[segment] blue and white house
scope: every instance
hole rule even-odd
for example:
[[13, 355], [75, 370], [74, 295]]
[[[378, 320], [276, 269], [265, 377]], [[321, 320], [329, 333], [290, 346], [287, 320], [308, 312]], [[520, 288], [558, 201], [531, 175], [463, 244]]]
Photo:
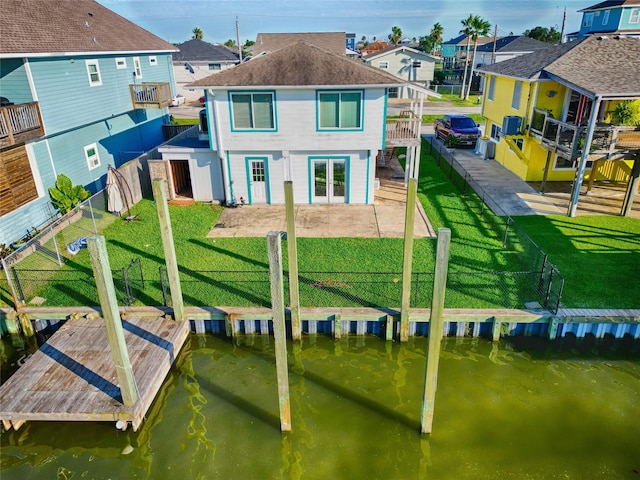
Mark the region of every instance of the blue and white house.
[[51, 218], [53, 211], [48, 192], [59, 174], [65, 174], [76, 184], [80, 184], [94, 192], [104, 187], [108, 164], [116, 167], [163, 143], [162, 124], [168, 122], [168, 107], [175, 92], [171, 53], [175, 47], [91, 0], [75, 0], [71, 2], [46, 2], [35, 0], [3, 0], [0, 39], [0, 242], [7, 244], [24, 236], [28, 229], [40, 226]]
[[[419, 158], [420, 109], [425, 90], [417, 85], [411, 85], [415, 93], [413, 108], [401, 113], [400, 118], [387, 119], [388, 89], [406, 86], [407, 82], [388, 73], [304, 42], [299, 42], [193, 83], [190, 88], [204, 90], [206, 95], [205, 143], [198, 148], [194, 145], [178, 145], [160, 149], [166, 162], [188, 162], [194, 200], [213, 198], [222, 202], [244, 202], [248, 204], [284, 204], [284, 181], [293, 180], [295, 202], [309, 204], [373, 204], [377, 159], [379, 152], [391, 146], [408, 145], [408, 165], [414, 166], [413, 159]], [[172, 164], [167, 172], [176, 171]]]
[[640, 0], [606, 0], [578, 11], [583, 14], [580, 29], [579, 31], [566, 35], [569, 40], [596, 34], [622, 34], [628, 36], [640, 38]]

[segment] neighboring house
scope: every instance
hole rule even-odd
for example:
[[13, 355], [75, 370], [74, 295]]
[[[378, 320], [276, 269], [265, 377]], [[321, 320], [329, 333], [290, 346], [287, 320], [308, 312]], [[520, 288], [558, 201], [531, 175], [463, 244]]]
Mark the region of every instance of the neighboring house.
[[387, 42], [381, 41], [374, 41], [365, 47], [361, 49], [361, 53], [363, 56], [372, 54], [377, 53], [386, 49], [390, 46]]
[[[464, 68], [464, 63], [467, 59], [467, 36], [463, 34], [442, 43], [442, 48], [443, 68], [446, 70]], [[479, 48], [480, 46], [493, 41], [493, 37], [478, 37], [477, 42]], [[471, 51], [473, 50], [473, 41], [470, 42], [468, 46]], [[469, 60], [471, 55], [469, 51]]]
[[[193, 83], [190, 87], [206, 93], [205, 142], [198, 144], [193, 140], [161, 148], [163, 161], [150, 164], [152, 177], [167, 177], [170, 193], [189, 192], [195, 200], [209, 199], [227, 203], [284, 204], [284, 180], [294, 181], [294, 202], [307, 204], [332, 203], [373, 204], [377, 159], [384, 148], [407, 145], [407, 166], [415, 174], [420, 145], [420, 117], [410, 109], [398, 118], [386, 119], [388, 89], [403, 86], [406, 82], [380, 70], [304, 42], [299, 42], [264, 55], [231, 69]], [[183, 186], [173, 174], [177, 169], [191, 179], [191, 185]], [[422, 107], [423, 88], [414, 86], [417, 93], [416, 110]]]
[[185, 85], [215, 73], [232, 67], [240, 63], [239, 54], [222, 45], [209, 43], [201, 40], [192, 39], [176, 46], [179, 51], [173, 53], [172, 57], [175, 79], [178, 93], [184, 96], [189, 100], [196, 100], [200, 97], [198, 93], [184, 88]]
[[163, 143], [162, 124], [168, 121], [168, 106], [174, 93], [171, 54], [176, 48], [92, 0], [77, 0], [73, 2], [45, 2], [38, 0], [3, 0], [0, 34], [0, 95], [7, 99], [0, 108], [0, 244], [7, 244], [25, 235], [27, 229], [40, 226], [51, 218], [53, 213], [48, 192], [59, 174], [65, 174], [76, 184], [84, 185], [94, 193], [104, 186], [108, 164], [116, 167]]
[[348, 44], [347, 34], [343, 32], [308, 32], [304, 33], [258, 33], [253, 48], [253, 56], [256, 57], [265, 52], [275, 52], [275, 51], [301, 41], [306, 42], [333, 53], [343, 56], [347, 54]]
[[581, 10], [583, 14], [580, 30], [567, 35], [567, 40], [572, 40], [590, 35], [606, 33], [609, 34], [622, 34], [638, 38], [640, 37], [640, 0], [607, 0]]
[[[578, 192], [586, 170], [590, 181], [599, 180], [627, 181], [640, 148], [640, 130], [635, 127], [621, 127], [610, 124], [612, 110], [623, 100], [640, 98], [640, 70], [637, 65], [640, 54], [640, 40], [622, 36], [600, 37], [592, 36], [484, 67], [479, 70], [487, 77], [482, 114], [487, 118], [486, 132], [496, 144], [495, 159], [526, 181], [574, 181], [574, 187]], [[588, 152], [583, 148], [586, 136], [592, 130], [594, 139]], [[573, 209], [577, 203], [577, 195], [574, 190]]]
[[[362, 57], [367, 64], [384, 70], [401, 79], [421, 85], [425, 88], [428, 88], [434, 77], [434, 68], [437, 58], [431, 55], [415, 49], [405, 46], [396, 46]], [[389, 98], [409, 98], [411, 92], [409, 88], [399, 87], [389, 89]]]
[[499, 37], [487, 43], [478, 46], [476, 53], [475, 60], [476, 67], [498, 63], [513, 58], [540, 50], [548, 48], [550, 44], [524, 36], [515, 36], [511, 36]]

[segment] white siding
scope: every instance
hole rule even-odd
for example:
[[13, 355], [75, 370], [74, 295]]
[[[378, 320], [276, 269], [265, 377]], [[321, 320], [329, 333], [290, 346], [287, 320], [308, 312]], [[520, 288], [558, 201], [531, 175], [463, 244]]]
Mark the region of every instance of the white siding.
[[[378, 67], [380, 62], [388, 62], [388, 68], [384, 70], [403, 80], [415, 82], [427, 87], [434, 78], [434, 72], [435, 60], [422, 54], [418, 54], [410, 51], [395, 50], [385, 55], [378, 56], [370, 61], [372, 66]], [[399, 93], [401, 98], [406, 98], [408, 95], [407, 89], [403, 87]], [[422, 65], [418, 68], [412, 67], [414, 61], [420, 61]]]

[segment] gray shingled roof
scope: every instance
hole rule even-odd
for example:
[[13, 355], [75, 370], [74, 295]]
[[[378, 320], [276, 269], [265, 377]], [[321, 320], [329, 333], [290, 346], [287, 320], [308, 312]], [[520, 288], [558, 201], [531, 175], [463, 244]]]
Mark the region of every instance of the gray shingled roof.
[[[504, 53], [513, 52], [531, 52], [548, 48], [550, 44], [531, 38], [524, 36], [505, 36], [497, 39], [496, 44], [496, 52]], [[490, 42], [477, 47], [477, 52], [493, 52], [493, 42]]]
[[96, 52], [152, 52], [175, 51], [175, 47], [92, 0], [55, 1], [47, 0], [1, 0], [0, 55], [24, 54]]
[[[463, 34], [460, 35], [442, 43], [449, 45], [449, 44], [458, 45], [466, 45], [467, 41], [467, 36]], [[478, 37], [477, 41], [478, 45], [482, 45], [488, 42], [492, 42], [494, 37]], [[473, 41], [471, 41], [470, 45], [473, 45]]]
[[613, 8], [623, 6], [627, 6], [640, 5], [640, 0], [607, 0], [591, 6], [577, 11], [580, 12], [585, 12], [603, 9]]
[[552, 47], [502, 62], [480, 68], [480, 72], [533, 80], [552, 77], [564, 83], [595, 95], [609, 95], [622, 94], [631, 96], [640, 95], [640, 70], [637, 65], [640, 57], [640, 39], [622, 36], [592, 36], [586, 38]]
[[172, 54], [172, 61], [208, 61], [231, 62], [239, 62], [239, 53], [233, 52], [224, 46], [216, 45], [200, 40], [193, 39], [177, 45], [179, 51]]
[[255, 56], [263, 52], [273, 52], [297, 42], [302, 41], [315, 45], [325, 50], [327, 50], [339, 55], [346, 55], [346, 32], [308, 32], [306, 33], [258, 33], [253, 48], [253, 55]]
[[298, 42], [276, 51], [240, 64], [234, 68], [217, 73], [189, 84], [188, 87], [248, 87], [271, 86], [312, 86], [401, 85], [407, 83], [380, 69], [369, 66], [358, 60], [352, 60], [343, 55], [337, 55], [305, 42]]

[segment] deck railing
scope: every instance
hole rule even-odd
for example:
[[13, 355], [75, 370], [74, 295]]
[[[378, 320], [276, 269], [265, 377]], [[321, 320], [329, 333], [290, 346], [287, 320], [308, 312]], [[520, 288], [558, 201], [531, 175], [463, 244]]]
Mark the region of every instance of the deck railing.
[[7, 106], [0, 108], [0, 148], [6, 147], [21, 143], [44, 135], [44, 131], [38, 102], [27, 103]]
[[134, 109], [157, 108], [163, 108], [168, 106], [171, 104], [172, 96], [170, 84], [165, 82], [160, 83], [151, 83], [129, 84], [130, 92]]
[[414, 113], [408, 110], [403, 110], [398, 118], [388, 118], [386, 121], [386, 141], [387, 145], [396, 146], [406, 145], [414, 141], [419, 140], [420, 136], [421, 119]]

